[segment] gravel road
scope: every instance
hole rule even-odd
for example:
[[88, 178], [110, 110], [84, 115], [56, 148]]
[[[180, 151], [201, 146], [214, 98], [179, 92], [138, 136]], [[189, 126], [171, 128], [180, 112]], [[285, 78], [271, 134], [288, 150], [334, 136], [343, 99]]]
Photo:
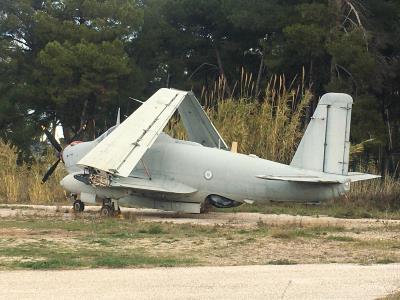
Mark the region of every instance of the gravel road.
[[286, 265], [211, 267], [132, 269], [107, 269], [52, 271], [0, 271], [0, 299], [158, 299], [375, 299], [388, 294], [400, 288], [400, 264], [377, 265], [365, 266], [346, 264], [317, 264], [313, 265]]

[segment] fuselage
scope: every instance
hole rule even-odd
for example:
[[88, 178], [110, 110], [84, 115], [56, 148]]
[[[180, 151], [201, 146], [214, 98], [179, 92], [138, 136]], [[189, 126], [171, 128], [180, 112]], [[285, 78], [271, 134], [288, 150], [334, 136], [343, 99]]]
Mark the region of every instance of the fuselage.
[[214, 148], [205, 147], [196, 143], [178, 140], [172, 138], [165, 134], [161, 134], [156, 141], [143, 157], [141, 162], [132, 171], [129, 178], [146, 181], [155, 180], [178, 183], [194, 188], [196, 192], [185, 195], [158, 194], [134, 191], [126, 188], [102, 188], [86, 186], [81, 182], [74, 182], [73, 175], [79, 173], [83, 173], [83, 169], [76, 164], [83, 156], [99, 143], [99, 140], [69, 146], [64, 150], [63, 157], [66, 168], [70, 174], [61, 182], [66, 189], [75, 193], [83, 192], [88, 193], [94, 193], [101, 198], [129, 199], [131, 194], [137, 201], [137, 197], [154, 198], [164, 201], [203, 203], [208, 195], [218, 195], [239, 202], [293, 201], [306, 202], [322, 201], [343, 195], [349, 187], [345, 184], [326, 184], [304, 183], [259, 179], [258, 175], [272, 174], [285, 176], [308, 175], [324, 176], [324, 173], [299, 169], [283, 164], [259, 158], [253, 155], [240, 154]]

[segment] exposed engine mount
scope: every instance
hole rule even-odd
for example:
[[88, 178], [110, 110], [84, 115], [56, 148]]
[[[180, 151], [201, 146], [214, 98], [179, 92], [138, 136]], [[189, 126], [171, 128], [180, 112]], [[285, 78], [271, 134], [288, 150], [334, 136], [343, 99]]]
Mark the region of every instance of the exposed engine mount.
[[210, 195], [208, 195], [206, 199], [209, 203], [215, 207], [220, 208], [227, 208], [236, 207], [242, 205], [243, 203], [218, 195], [212, 194]]
[[79, 174], [74, 175], [74, 178], [88, 185], [90, 185], [94, 187], [106, 187], [110, 186], [111, 180], [110, 176], [107, 173], [103, 172], [97, 172], [89, 169], [89, 173]]

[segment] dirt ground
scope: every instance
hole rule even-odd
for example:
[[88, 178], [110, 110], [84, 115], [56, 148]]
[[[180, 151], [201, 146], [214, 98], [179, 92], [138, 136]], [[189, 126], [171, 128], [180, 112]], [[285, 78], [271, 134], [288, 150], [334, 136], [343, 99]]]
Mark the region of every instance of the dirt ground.
[[[167, 254], [172, 257], [183, 257], [198, 262], [192, 264], [225, 266], [234, 265], [322, 263], [359, 263], [363, 264], [400, 262], [400, 220], [352, 219], [340, 219], [322, 216], [318, 217], [279, 215], [268, 215], [257, 213], [225, 213], [215, 212], [202, 215], [180, 214], [147, 209], [132, 209], [122, 208], [123, 214], [121, 219], [133, 219], [135, 224], [131, 225], [121, 222], [125, 227], [117, 228], [113, 234], [106, 233], [98, 236], [92, 231], [74, 231], [64, 230], [59, 222], [59, 228], [52, 228], [50, 223], [47, 228], [38, 230], [15, 227], [0, 228], [0, 247], [19, 247], [32, 245], [36, 247], [42, 243], [43, 247], [51, 243], [60, 250], [73, 251], [79, 247], [84, 251], [88, 249], [97, 249], [101, 251], [113, 249], [125, 253], [144, 252], [153, 257], [158, 257]], [[6, 220], [32, 218], [37, 221], [42, 218], [68, 221], [75, 220], [86, 222], [101, 222], [97, 214], [99, 207], [87, 207], [85, 211], [79, 218], [70, 211], [70, 207], [38, 206], [3, 206], [0, 210], [0, 217]], [[139, 237], [132, 227], [149, 226], [144, 224], [161, 224], [160, 234], [141, 234]], [[2, 257], [0, 252], [0, 261], [10, 260], [10, 253]], [[112, 239], [113, 235], [124, 234], [124, 238]], [[193, 228], [187, 227], [190, 225], [197, 226]], [[112, 225], [119, 226], [118, 222]]]

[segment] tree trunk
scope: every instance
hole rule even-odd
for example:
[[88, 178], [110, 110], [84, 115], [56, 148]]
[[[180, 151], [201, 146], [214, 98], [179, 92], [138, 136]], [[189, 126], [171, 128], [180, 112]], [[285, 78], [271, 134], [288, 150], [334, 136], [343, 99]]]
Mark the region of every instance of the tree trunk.
[[387, 153], [388, 162], [387, 171], [389, 171], [391, 174], [394, 170], [393, 169], [394, 164], [393, 149], [392, 129], [390, 122], [390, 117], [388, 108], [386, 108], [385, 111], [386, 118], [387, 132], [388, 136]]
[[220, 53], [217, 47], [216, 46], [214, 47], [216, 56], [219, 69], [220, 75], [223, 78], [228, 95], [231, 96], [232, 91], [226, 77], [222, 62], [221, 58]]
[[[331, 0], [330, 3], [331, 8], [336, 10], [335, 11], [335, 26], [331, 29], [330, 34], [331, 38], [335, 36], [338, 32], [340, 32], [342, 27], [341, 20], [342, 15], [341, 14], [343, 4], [343, 0]], [[331, 58], [330, 71], [330, 81], [332, 81], [332, 79], [336, 77], [336, 61], [334, 57]]]
[[67, 126], [63, 124], [62, 126], [63, 130], [64, 142], [66, 144], [68, 144], [71, 139], [73, 135], [71, 130], [72, 129]]
[[260, 89], [261, 79], [264, 67], [264, 54], [262, 53], [261, 55], [259, 68], [257, 78], [255, 90], [255, 98], [258, 99], [260, 95]]

